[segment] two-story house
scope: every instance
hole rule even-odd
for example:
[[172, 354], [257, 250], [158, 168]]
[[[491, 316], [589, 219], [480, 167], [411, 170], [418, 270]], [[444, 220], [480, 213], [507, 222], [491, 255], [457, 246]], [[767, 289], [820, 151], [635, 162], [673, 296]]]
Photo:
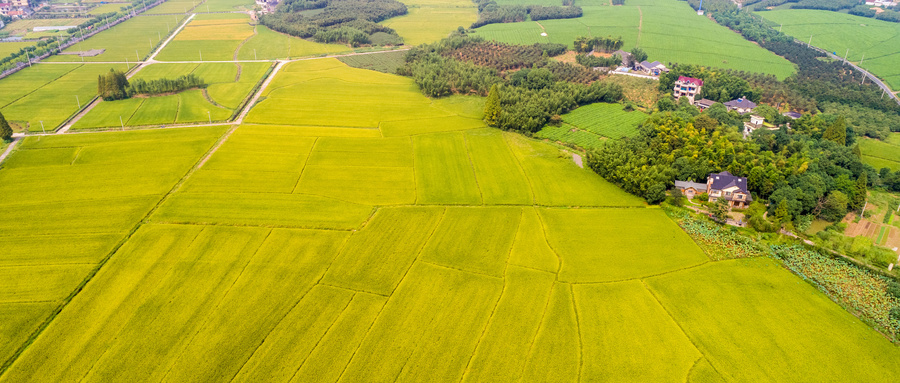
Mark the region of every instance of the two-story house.
[[703, 80], [684, 76], [679, 76], [674, 85], [673, 94], [676, 99], [686, 96], [692, 105], [695, 101], [695, 97], [699, 94], [702, 88]]
[[714, 202], [721, 198], [727, 201], [732, 208], [743, 208], [748, 206], [752, 200], [751, 195], [747, 187], [747, 178], [735, 176], [726, 171], [718, 173], [710, 173], [705, 184], [687, 181], [675, 181], [675, 187], [681, 191], [687, 198], [692, 198], [697, 195], [706, 192], [709, 197], [708, 202]]

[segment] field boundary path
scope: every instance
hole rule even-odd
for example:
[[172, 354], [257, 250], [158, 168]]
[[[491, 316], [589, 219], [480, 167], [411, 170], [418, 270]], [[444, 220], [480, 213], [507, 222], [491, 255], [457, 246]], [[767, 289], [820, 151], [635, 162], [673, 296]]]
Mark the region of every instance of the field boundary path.
[[638, 34], [636, 40], [636, 46], [639, 46], [641, 40], [642, 28], [642, 21], [643, 17], [641, 8], [642, 7], [638, 6], [636, 7], [639, 13], [639, 17]]

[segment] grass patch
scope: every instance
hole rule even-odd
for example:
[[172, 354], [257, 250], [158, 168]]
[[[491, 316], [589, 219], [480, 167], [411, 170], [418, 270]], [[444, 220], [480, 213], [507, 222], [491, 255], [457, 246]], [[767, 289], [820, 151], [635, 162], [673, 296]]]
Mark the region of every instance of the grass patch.
[[377, 53], [371, 54], [339, 57], [338, 60], [354, 68], [374, 70], [380, 72], [394, 74], [399, 67], [405, 63], [405, 59], [406, 51], [393, 51], [391, 52]]

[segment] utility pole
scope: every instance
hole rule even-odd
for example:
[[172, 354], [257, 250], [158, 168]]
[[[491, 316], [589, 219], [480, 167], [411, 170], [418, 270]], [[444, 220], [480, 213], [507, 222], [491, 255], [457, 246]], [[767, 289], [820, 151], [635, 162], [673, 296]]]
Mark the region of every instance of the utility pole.
[[124, 123], [122, 119], [122, 117], [120, 114], [120, 123], [122, 131], [124, 131]]
[[257, 60], [257, 55], [255, 47], [254, 50], [254, 60]]
[[126, 68], [130, 70], [130, 67], [127, 57], [125, 58], [126, 62]]
[[79, 101], [78, 95], [75, 95], [77, 104], [78, 104], [78, 108], [80, 111], [81, 107], [80, 100]]
[[845, 54], [844, 60], [844, 64], [848, 63], [847, 62], [847, 58], [849, 53], [849, 48], [848, 48]]
[[202, 61], [202, 50], [198, 50], [200, 58], [201, 63]]
[[46, 130], [45, 132], [43, 121], [40, 121], [42, 129], [42, 131], [45, 135], [46, 134]]
[[207, 113], [208, 112], [209, 123], [211, 124], [211, 113], [208, 109]]
[[813, 36], [811, 35], [809, 40], [808, 43], [808, 49], [811, 45], [811, 40]]
[[31, 65], [30, 54], [29, 56], [27, 49], [26, 51], [26, 55], [29, 67], [31, 67]]
[[136, 60], [139, 61], [140, 61], [140, 57], [138, 53], [138, 52], [137, 48], [135, 51], [136, 55]]

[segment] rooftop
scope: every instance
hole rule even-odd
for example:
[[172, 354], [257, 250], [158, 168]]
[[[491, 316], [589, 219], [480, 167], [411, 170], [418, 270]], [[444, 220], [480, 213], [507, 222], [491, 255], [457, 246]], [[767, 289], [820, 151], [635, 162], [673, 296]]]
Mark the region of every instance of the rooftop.
[[739, 98], [734, 100], [724, 103], [724, 105], [730, 108], [753, 109], [758, 105], [748, 99], [743, 98]]
[[703, 85], [703, 81], [700, 79], [689, 77], [683, 76], [679, 76], [678, 80], [676, 81], [681, 82], [685, 82], [693, 84], [698, 87]]

